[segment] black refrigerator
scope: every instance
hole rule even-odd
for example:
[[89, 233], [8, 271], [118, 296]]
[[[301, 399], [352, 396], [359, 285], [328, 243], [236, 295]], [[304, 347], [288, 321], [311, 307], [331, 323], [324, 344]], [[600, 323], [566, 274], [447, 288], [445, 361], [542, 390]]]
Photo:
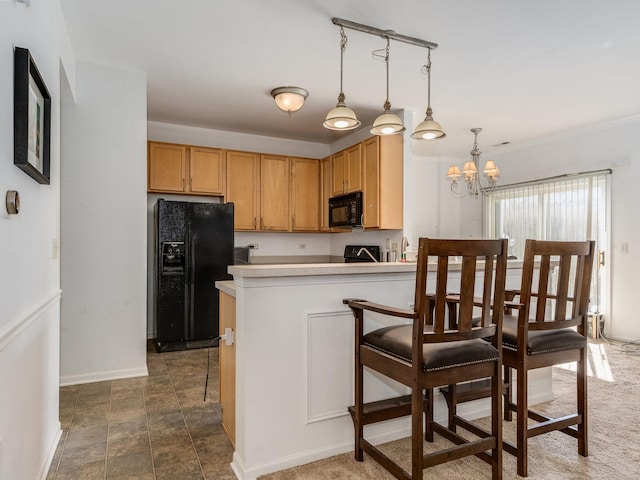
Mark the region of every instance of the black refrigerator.
[[158, 200], [154, 208], [156, 261], [154, 288], [154, 319], [156, 334], [155, 345], [157, 352], [205, 347], [213, 344], [219, 333], [219, 293], [214, 285], [217, 280], [228, 280], [232, 278], [227, 272], [227, 267], [233, 264], [234, 252], [234, 209], [232, 203], [222, 204]]

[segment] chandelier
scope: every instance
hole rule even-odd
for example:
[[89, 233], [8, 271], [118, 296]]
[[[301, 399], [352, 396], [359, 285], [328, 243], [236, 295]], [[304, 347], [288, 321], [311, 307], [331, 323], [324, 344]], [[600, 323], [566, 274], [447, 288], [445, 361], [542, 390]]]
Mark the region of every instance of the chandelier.
[[[475, 135], [473, 148], [471, 151], [471, 160], [466, 162], [463, 167], [461, 172], [457, 166], [450, 166], [447, 175], [451, 182], [451, 191], [454, 196], [461, 198], [467, 196], [474, 198], [478, 198], [480, 193], [485, 194], [490, 193], [496, 186], [496, 182], [500, 175], [500, 172], [494, 161], [488, 160], [485, 164], [483, 171], [488, 180], [488, 186], [484, 186], [480, 181], [479, 168], [479, 163], [481, 152], [478, 147], [477, 138], [478, 134], [482, 131], [482, 128], [472, 128], [471, 131]], [[464, 184], [459, 184], [458, 180], [461, 176]]]

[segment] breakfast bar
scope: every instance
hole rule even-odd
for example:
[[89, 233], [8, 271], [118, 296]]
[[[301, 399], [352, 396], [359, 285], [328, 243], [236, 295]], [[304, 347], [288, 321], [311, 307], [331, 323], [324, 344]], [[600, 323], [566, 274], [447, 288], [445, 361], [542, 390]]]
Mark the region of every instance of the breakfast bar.
[[[353, 352], [354, 332], [352, 312], [341, 302], [345, 298], [361, 298], [404, 309], [413, 308], [416, 263], [328, 263], [323, 264], [250, 265], [229, 266], [234, 282], [216, 282], [216, 286], [227, 300], [235, 298], [235, 326], [225, 328], [233, 331], [233, 345], [228, 334], [220, 343], [221, 400], [225, 430], [233, 432], [235, 449], [231, 466], [239, 480], [251, 480], [261, 475], [353, 450], [353, 425], [347, 409], [353, 402]], [[409, 419], [399, 419], [368, 427], [368, 437], [380, 443], [408, 436], [410, 431]], [[365, 396], [369, 402], [406, 394], [405, 387], [367, 373]], [[531, 381], [531, 403], [551, 400], [550, 371], [542, 370]], [[462, 405], [458, 411], [471, 419], [488, 415], [488, 402], [479, 400]], [[520, 280], [521, 262], [510, 262], [507, 275], [507, 288], [518, 288]], [[369, 314], [365, 320], [365, 331], [399, 321]], [[435, 398], [434, 417], [440, 420], [446, 418], [446, 404], [438, 392]], [[227, 348], [234, 350], [233, 360], [229, 358]], [[221, 334], [225, 323], [224, 312], [221, 318]], [[224, 390], [235, 387], [235, 393]], [[230, 399], [234, 404], [225, 408]]]

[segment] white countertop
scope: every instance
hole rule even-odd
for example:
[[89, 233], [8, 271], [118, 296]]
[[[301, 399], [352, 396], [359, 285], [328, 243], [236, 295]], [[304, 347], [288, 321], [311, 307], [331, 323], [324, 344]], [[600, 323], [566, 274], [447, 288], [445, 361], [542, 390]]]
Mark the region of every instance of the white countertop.
[[333, 263], [299, 264], [259, 265], [236, 265], [228, 267], [228, 271], [235, 279], [243, 277], [250, 277], [254, 278], [267, 277], [317, 276], [318, 275], [346, 275], [380, 273], [394, 273], [415, 272], [417, 263], [385, 262], [375, 263], [363, 262], [361, 263]]
[[[344, 275], [415, 272], [417, 263], [413, 262], [363, 262], [359, 263], [328, 263], [306, 264], [246, 265], [233, 265], [228, 267], [228, 273], [234, 276], [234, 279], [244, 278], [292, 277], [299, 276]], [[522, 268], [522, 261], [513, 260], [508, 262], [507, 268]], [[450, 263], [450, 267], [455, 270], [461, 268], [461, 263]], [[428, 265], [430, 271], [435, 271], [436, 263]], [[482, 262], [478, 262], [478, 268], [482, 268]]]
[[236, 288], [235, 284], [233, 280], [228, 280], [224, 281], [216, 281], [215, 283], [215, 287], [222, 292], [223, 292], [233, 297], [237, 296], [236, 295]]

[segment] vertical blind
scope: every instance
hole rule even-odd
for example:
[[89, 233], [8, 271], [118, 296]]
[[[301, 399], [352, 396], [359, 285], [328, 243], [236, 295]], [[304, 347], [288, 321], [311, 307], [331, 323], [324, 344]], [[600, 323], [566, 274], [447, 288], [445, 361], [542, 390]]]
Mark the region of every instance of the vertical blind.
[[[606, 232], [608, 206], [607, 193], [608, 180], [611, 170], [599, 171], [568, 175], [498, 187], [486, 196], [484, 201], [485, 237], [505, 238], [509, 239], [509, 254], [511, 258], [523, 259], [525, 239], [573, 241], [596, 240], [597, 251], [604, 250], [607, 239]], [[599, 275], [595, 273], [592, 287], [591, 306], [597, 309], [600, 302], [600, 282]]]

